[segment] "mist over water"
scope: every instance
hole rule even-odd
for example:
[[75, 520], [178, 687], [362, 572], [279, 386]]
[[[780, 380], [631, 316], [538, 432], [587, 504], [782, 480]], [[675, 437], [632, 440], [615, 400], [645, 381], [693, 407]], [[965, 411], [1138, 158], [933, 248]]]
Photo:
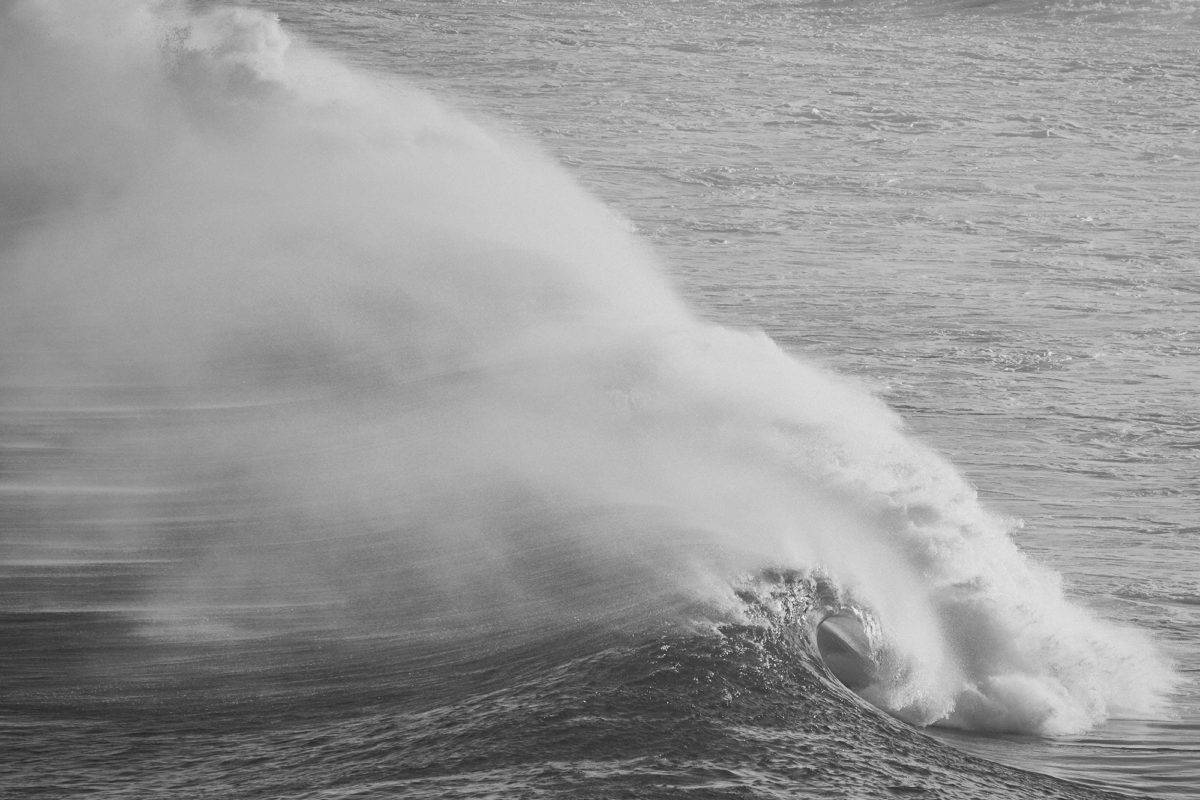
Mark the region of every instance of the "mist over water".
[[10, 562], [141, 564], [132, 580], [46, 582], [4, 597], [15, 610], [121, 608], [145, 638], [145, 659], [165, 642], [239, 643], [289, 633], [339, 640], [389, 639], [437, 669], [561, 631], [624, 630], [754, 619], [744, 603], [772, 570], [821, 577], [842, 605], [861, 610], [870, 622], [879, 674], [862, 696], [911, 723], [1052, 734], [1084, 730], [1116, 714], [1153, 714], [1175, 678], [1146, 636], [1098, 619], [1066, 599], [1057, 576], [1027, 559], [954, 468], [908, 435], [898, 417], [857, 385], [788, 356], [764, 334], [703, 324], [682, 303], [631, 228], [535, 151], [400, 82], [347, 70], [255, 11], [155, 3], [0, 3], [0, 355], [0, 541]]

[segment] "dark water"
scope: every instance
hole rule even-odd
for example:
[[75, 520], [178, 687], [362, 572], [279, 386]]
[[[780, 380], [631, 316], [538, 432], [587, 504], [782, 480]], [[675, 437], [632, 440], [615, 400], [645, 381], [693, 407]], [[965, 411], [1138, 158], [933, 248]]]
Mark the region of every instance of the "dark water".
[[[16, 797], [1098, 797], [1110, 792], [1186, 796], [1195, 777], [1195, 643], [1194, 462], [1196, 125], [1186, 99], [1197, 75], [1191, 6], [391, 3], [262, 3], [283, 20], [243, 8], [0, 3], [0, 641], [0, 784]], [[851, 623], [846, 690], [822, 660], [817, 623], [832, 614]], [[912, 429], [965, 464], [969, 480], [918, 440]], [[580, 180], [633, 222], [584, 194]], [[505, 122], [471, 120], [444, 102]], [[855, 380], [795, 358], [826, 361]]]
[[[867, 797], [915, 794], [938, 797], [1020, 796], [1097, 797], [1103, 793], [972, 758], [872, 709], [822, 674], [795, 618], [772, 618], [767, 625], [725, 624], [716, 629], [600, 636], [592, 629], [519, 647], [497, 640], [448, 657], [443, 648], [415, 658], [412, 649], [385, 642], [348, 644], [344, 638], [278, 636], [249, 645], [154, 647], [150, 653], [116, 614], [61, 614], [54, 624], [43, 615], [5, 616], [5, 633], [21, 643], [20, 655], [6, 657], [6, 671], [30, 679], [17, 691], [5, 691], [6, 786], [16, 796], [302, 796], [431, 797], [528, 796], [584, 797], [765, 796]], [[804, 593], [784, 575], [765, 580], [764, 593], [803, 603]], [[96, 676], [97, 661], [106, 664], [102, 680]]]
[[521, 667], [497, 666], [498, 658], [456, 667], [456, 681], [475, 683], [418, 697], [386, 656], [351, 664], [330, 663], [330, 654], [315, 647], [276, 650], [296, 662], [321, 661], [323, 666], [261, 676], [273, 698], [230, 696], [228, 679], [182, 697], [157, 687], [121, 701], [10, 708], [7, 713], [25, 721], [6, 726], [6, 754], [21, 762], [6, 769], [6, 783], [15, 796], [309, 796], [438, 797], [522, 796], [605, 797], [888, 796], [895, 793], [947, 797], [1004, 796], [1094, 797], [1097, 793], [971, 758], [839, 695], [797, 663], [797, 648], [759, 631], [740, 629], [713, 638], [664, 636], [649, 642], [584, 646], [552, 642], [548, 648], [573, 651], [559, 658], [527, 654]]

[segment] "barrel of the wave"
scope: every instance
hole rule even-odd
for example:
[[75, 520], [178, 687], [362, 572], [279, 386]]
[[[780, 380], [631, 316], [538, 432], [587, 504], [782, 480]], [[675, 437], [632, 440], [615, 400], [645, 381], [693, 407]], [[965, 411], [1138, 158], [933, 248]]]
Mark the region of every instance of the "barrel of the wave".
[[860, 619], [850, 612], [838, 611], [824, 616], [817, 625], [815, 633], [816, 648], [824, 664], [833, 675], [848, 688], [855, 691], [861, 691], [872, 685], [877, 677], [879, 665], [868, 635]]

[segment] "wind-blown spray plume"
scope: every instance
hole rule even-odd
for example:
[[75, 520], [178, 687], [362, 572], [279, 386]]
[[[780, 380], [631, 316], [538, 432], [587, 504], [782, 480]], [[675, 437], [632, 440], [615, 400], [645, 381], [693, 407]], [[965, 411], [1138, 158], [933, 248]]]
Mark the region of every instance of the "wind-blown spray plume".
[[489, 132], [409, 86], [354, 72], [294, 40], [268, 15], [226, 7], [195, 13], [168, 3], [9, 2], [0, 6], [0, 493], [5, 505], [0, 543], [21, 557], [88, 557], [151, 564], [134, 586], [50, 587], [10, 599], [25, 606], [120, 603], [151, 638], [233, 640], [292, 630], [336, 638], [384, 637], [444, 668], [503, 639], [513, 643], [571, 629], [646, 630], [658, 625], [747, 615], [745, 597], [767, 597], [770, 569], [814, 578], [865, 620], [876, 668], [863, 696], [912, 722], [1052, 733], [1083, 729], [1114, 713], [1148, 713], [1173, 678], [1143, 636], [1099, 621], [1067, 600], [1056, 576], [1029, 563], [952, 468], [906, 435], [897, 416], [854, 385], [793, 360], [765, 336], [704, 325], [683, 306], [629, 227], [526, 146]]

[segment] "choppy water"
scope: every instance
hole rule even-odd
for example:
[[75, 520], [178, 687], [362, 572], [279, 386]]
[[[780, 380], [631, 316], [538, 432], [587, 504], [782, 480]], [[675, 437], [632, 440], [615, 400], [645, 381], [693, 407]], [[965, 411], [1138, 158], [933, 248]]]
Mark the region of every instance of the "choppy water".
[[[0, 5], [0, 290], [0, 781], [15, 796], [510, 797], [1000, 797], [1189, 796], [1197, 782], [1200, 564], [1197, 560], [1200, 140], [1198, 17], [1192, 4], [262, 2], [258, 11], [18, 2]], [[858, 700], [821, 665], [814, 626], [839, 608], [867, 625], [876, 672]]]

